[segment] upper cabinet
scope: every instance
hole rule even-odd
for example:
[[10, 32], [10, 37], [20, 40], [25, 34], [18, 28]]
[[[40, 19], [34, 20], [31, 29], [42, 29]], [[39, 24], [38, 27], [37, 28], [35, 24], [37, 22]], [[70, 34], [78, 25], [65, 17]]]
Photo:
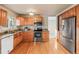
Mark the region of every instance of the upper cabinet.
[[25, 17], [21, 16], [18, 16], [16, 17], [19, 22], [21, 26], [28, 25], [34, 25], [35, 22], [42, 22], [43, 21], [43, 17], [41, 16], [29, 16]]
[[76, 40], [77, 38], [76, 43], [76, 51], [78, 55], [79, 53], [79, 5], [77, 6], [76, 7], [76, 13], [77, 17], [76, 24], [76, 31], [77, 29], [76, 34]]
[[18, 20], [20, 24], [18, 25], [23, 26], [25, 25], [25, 18], [21, 16], [17, 16], [16, 19], [17, 20]]
[[33, 22], [42, 22], [43, 21], [43, 17], [41, 16], [37, 16], [33, 19], [36, 21]]
[[33, 25], [34, 24], [34, 20], [33, 17], [28, 17], [18, 16], [16, 17], [19, 22], [20, 22], [20, 26], [29, 25]]
[[33, 25], [34, 23], [34, 17], [27, 17], [27, 21], [26, 19], [27, 23], [27, 25]]
[[79, 4], [76, 8], [77, 14], [77, 26], [79, 29]]
[[76, 7], [72, 8], [69, 10], [69, 15], [72, 16], [76, 16]]
[[0, 9], [0, 25], [3, 26], [7, 26], [8, 24], [7, 15], [7, 11], [6, 11], [2, 9]]
[[75, 16], [76, 14], [76, 7], [75, 7], [73, 8], [72, 8], [68, 10], [62, 14], [62, 18], [66, 18]]

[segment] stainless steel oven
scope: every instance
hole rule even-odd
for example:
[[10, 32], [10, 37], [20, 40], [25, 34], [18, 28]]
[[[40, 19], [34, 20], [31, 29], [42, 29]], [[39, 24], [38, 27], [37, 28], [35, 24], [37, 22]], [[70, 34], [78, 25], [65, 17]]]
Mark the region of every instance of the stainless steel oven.
[[34, 25], [34, 27], [35, 25], [34, 30], [42, 31], [42, 22], [38, 22], [34, 23]]
[[42, 40], [42, 22], [35, 22], [34, 25], [35, 25], [34, 30], [34, 42], [41, 42]]
[[34, 41], [37, 42], [41, 42], [42, 40], [42, 31], [34, 31]]

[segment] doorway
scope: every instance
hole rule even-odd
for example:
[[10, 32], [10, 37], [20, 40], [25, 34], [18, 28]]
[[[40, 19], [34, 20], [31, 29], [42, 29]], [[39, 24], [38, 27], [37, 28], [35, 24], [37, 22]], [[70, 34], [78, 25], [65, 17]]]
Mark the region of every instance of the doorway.
[[52, 17], [48, 17], [48, 24], [49, 36], [50, 40], [52, 38], [56, 38], [57, 36], [57, 21], [56, 16]]

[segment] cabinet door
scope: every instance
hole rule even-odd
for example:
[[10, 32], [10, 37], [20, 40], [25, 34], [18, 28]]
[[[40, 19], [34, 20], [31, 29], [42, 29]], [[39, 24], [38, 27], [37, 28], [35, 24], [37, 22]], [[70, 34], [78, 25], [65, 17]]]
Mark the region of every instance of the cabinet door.
[[14, 37], [14, 48], [21, 42], [20, 37], [16, 37], [15, 39]]
[[14, 49], [20, 42], [21, 44], [22, 39], [20, 37], [16, 37], [16, 39], [15, 37], [13, 42], [15, 43], [13, 43]]
[[20, 25], [23, 26], [25, 25], [25, 21], [23, 20], [25, 20], [22, 16], [20, 20]]
[[5, 10], [4, 14], [4, 18], [3, 18], [5, 22], [4, 21], [5, 26], [8, 26], [8, 21], [7, 16], [7, 12]]
[[76, 8], [77, 14], [77, 23], [76, 21], [77, 25], [77, 28], [79, 28], [79, 4]]
[[28, 36], [26, 37], [28, 37], [27, 41], [32, 42], [34, 38], [34, 32], [30, 31], [32, 32], [28, 32]]
[[17, 32], [19, 33], [14, 34], [14, 38], [13, 43], [14, 48], [20, 43], [21, 43], [23, 39], [22, 35], [23, 37], [22, 32]]
[[8, 40], [7, 42], [8, 38], [5, 38], [1, 40], [1, 53], [3, 54], [7, 54], [9, 52], [8, 49]]
[[20, 16], [16, 17], [17, 20], [19, 20], [21, 26], [24, 26], [25, 24], [25, 23], [24, 19], [25, 21], [24, 17]]
[[77, 14], [76, 27], [77, 25], [76, 30], [77, 30], [76, 33], [77, 31], [76, 36], [77, 37], [76, 44], [76, 50], [79, 55], [79, 4], [76, 8]]
[[17, 43], [18, 39], [19, 38], [14, 38], [13, 45], [14, 48], [17, 46], [18, 42]]
[[25, 20], [25, 25], [28, 25], [28, 18], [25, 18], [24, 22]]
[[0, 9], [0, 25], [2, 25], [2, 9]]
[[43, 17], [41, 16], [35, 16], [34, 18], [34, 22], [42, 22], [43, 21]]
[[1, 25], [3, 26], [7, 26], [8, 25], [7, 22], [8, 22], [7, 19], [7, 12], [6, 11], [1, 9], [0, 12], [1, 10]]
[[76, 16], [76, 13], [75, 8], [76, 7], [72, 8], [69, 10], [64, 13], [66, 13], [65, 18], [72, 17], [72, 16]]
[[69, 10], [70, 12], [70, 16], [75, 16], [76, 15], [75, 8], [76, 7], [73, 8]]
[[33, 17], [29, 17], [28, 20], [28, 25], [33, 25], [34, 23], [34, 18]]
[[22, 36], [23, 34], [23, 41], [25, 41], [26, 42], [28, 38], [28, 32], [23, 32]]
[[47, 32], [42, 32], [42, 40], [44, 41], [48, 41], [49, 39], [49, 33]]

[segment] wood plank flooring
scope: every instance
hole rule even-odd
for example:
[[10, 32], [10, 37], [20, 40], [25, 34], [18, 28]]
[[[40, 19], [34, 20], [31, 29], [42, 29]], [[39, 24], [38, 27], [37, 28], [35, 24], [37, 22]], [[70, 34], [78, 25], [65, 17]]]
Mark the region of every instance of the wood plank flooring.
[[18, 45], [10, 54], [69, 54], [69, 52], [64, 48], [62, 47], [64, 46], [62, 46], [58, 43], [56, 39], [50, 39], [49, 42], [23, 42]]

